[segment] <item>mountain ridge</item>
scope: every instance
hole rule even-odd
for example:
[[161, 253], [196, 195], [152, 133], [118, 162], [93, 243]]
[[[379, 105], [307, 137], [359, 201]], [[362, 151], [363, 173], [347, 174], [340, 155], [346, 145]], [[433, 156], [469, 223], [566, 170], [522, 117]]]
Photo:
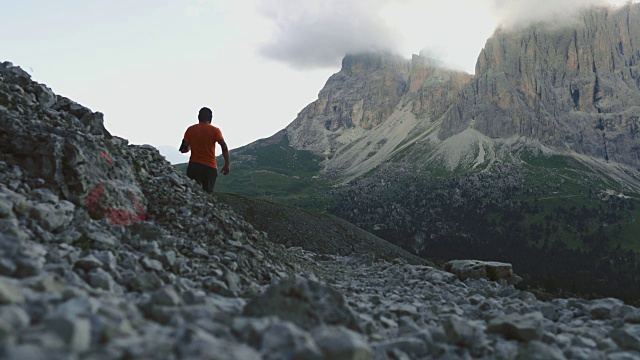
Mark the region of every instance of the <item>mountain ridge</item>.
[[[291, 144], [296, 150], [309, 150], [326, 159], [322, 164], [325, 175], [345, 183], [372, 170], [417, 142], [420, 154], [430, 153], [431, 158], [442, 151], [436, 150], [442, 142], [470, 128], [503, 144], [516, 143], [521, 136], [540, 144], [539, 151], [570, 155], [588, 155], [605, 167], [610, 163], [620, 163], [612, 167], [628, 166], [630, 173], [640, 163], [635, 149], [640, 149], [635, 129], [640, 126], [640, 75], [639, 71], [640, 39], [633, 35], [640, 12], [638, 4], [629, 4], [615, 9], [595, 7], [582, 13], [580, 22], [547, 30], [540, 24], [519, 30], [499, 30], [490, 38], [478, 58], [475, 76], [442, 68], [437, 62], [421, 55], [414, 55], [410, 61], [388, 53], [368, 53], [346, 56], [341, 70], [330, 78], [316, 101], [304, 108], [293, 122], [285, 128]], [[494, 149], [482, 149], [475, 144], [475, 150], [467, 156], [478, 158], [481, 151], [495, 153]], [[608, 54], [598, 55], [599, 49], [612, 49]], [[463, 147], [472, 148], [472, 144], [464, 143]]]

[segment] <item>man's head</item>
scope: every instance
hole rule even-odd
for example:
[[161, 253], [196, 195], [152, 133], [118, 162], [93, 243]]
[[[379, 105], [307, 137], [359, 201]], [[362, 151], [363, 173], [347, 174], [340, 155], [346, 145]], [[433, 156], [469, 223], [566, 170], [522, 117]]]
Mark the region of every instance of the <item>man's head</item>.
[[212, 110], [206, 107], [204, 107], [200, 109], [198, 116], [199, 122], [204, 123], [211, 123], [213, 115]]

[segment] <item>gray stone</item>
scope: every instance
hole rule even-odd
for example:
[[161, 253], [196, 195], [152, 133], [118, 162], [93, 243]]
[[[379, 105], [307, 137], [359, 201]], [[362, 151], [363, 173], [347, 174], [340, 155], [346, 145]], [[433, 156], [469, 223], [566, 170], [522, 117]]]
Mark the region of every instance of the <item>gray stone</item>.
[[233, 296], [233, 292], [229, 290], [227, 284], [213, 277], [209, 277], [204, 283], [205, 288], [210, 291], [224, 296]]
[[15, 346], [7, 346], [1, 354], [3, 359], [8, 360], [44, 360], [53, 359], [51, 350], [44, 349], [36, 345], [26, 344], [22, 344]]
[[259, 318], [241, 317], [234, 317], [232, 325], [232, 329], [235, 335], [243, 342], [248, 344], [256, 349], [260, 348], [262, 340], [262, 335], [268, 327], [280, 321], [274, 317], [263, 317]]
[[103, 267], [103, 263], [97, 258], [93, 255], [90, 254], [79, 259], [75, 262], [74, 267], [76, 267], [87, 271], [91, 270], [95, 268]]
[[107, 291], [114, 291], [116, 284], [112, 276], [107, 272], [101, 268], [97, 268], [93, 270], [88, 274], [88, 283], [95, 288], [99, 288], [103, 289]]
[[52, 107], [56, 102], [56, 96], [51, 89], [43, 85], [39, 84], [35, 86], [35, 94], [39, 103], [41, 107], [46, 108]]
[[44, 203], [39, 203], [34, 206], [31, 211], [32, 215], [45, 230], [54, 231], [62, 227], [67, 225], [72, 221], [75, 207], [71, 202], [64, 200], [56, 204]]
[[109, 137], [111, 136], [104, 126], [104, 115], [99, 112], [91, 113], [91, 112], [84, 115], [80, 120], [87, 128], [90, 133], [94, 135], [101, 135]]
[[388, 310], [394, 313], [399, 317], [406, 316], [416, 316], [418, 312], [416, 306], [409, 304], [408, 304], [403, 303], [391, 306]]
[[0, 232], [4, 235], [8, 236], [22, 240], [25, 240], [29, 238], [29, 236], [25, 230], [25, 229], [21, 228], [17, 219], [13, 218], [7, 218], [3, 219], [0, 219]]
[[449, 343], [465, 347], [477, 347], [481, 346], [484, 338], [482, 328], [477, 324], [466, 319], [453, 315], [444, 320], [443, 326]]
[[22, 291], [17, 282], [11, 280], [13, 279], [0, 276], [0, 305], [5, 304], [19, 304], [24, 302], [25, 298]]
[[640, 309], [635, 308], [634, 310], [624, 316], [624, 321], [628, 323], [635, 324], [640, 324]]
[[513, 272], [512, 265], [507, 263], [481, 261], [475, 260], [452, 260], [445, 264], [444, 269], [456, 275], [459, 279], [463, 281], [467, 279], [480, 279], [484, 278], [493, 281], [505, 280], [510, 284], [516, 284], [522, 281], [522, 278], [518, 276]]
[[8, 336], [15, 336], [22, 330], [29, 326], [30, 318], [28, 314], [20, 307], [13, 305], [9, 305], [7, 306], [0, 306], [0, 340]]
[[134, 291], [143, 292], [154, 291], [160, 288], [164, 285], [163, 281], [153, 272], [147, 272], [145, 271], [139, 274], [128, 272], [122, 275], [121, 284]]
[[562, 352], [558, 349], [535, 340], [521, 347], [518, 353], [517, 360], [566, 360], [566, 358]]
[[91, 324], [89, 320], [85, 318], [75, 317], [53, 317], [45, 321], [45, 327], [49, 332], [53, 333], [61, 339], [65, 345], [66, 348], [73, 352], [81, 352], [89, 349], [91, 341]]
[[290, 321], [303, 328], [308, 330], [323, 324], [332, 325], [343, 325], [351, 329], [359, 329], [356, 317], [346, 303], [343, 296], [335, 290], [318, 282], [300, 278], [291, 278], [271, 286], [261, 295], [251, 300], [243, 310], [243, 314], [249, 316], [276, 316], [286, 321]]
[[193, 254], [198, 255], [204, 257], [209, 257], [209, 253], [203, 248], [199, 246], [195, 246], [193, 250]]
[[611, 332], [611, 338], [622, 348], [628, 350], [633, 350], [640, 351], [640, 325], [632, 324], [625, 324], [624, 327], [615, 330]]
[[418, 358], [428, 353], [428, 347], [427, 343], [423, 340], [419, 338], [415, 337], [401, 337], [387, 341], [375, 346], [375, 352], [379, 353], [380, 351], [389, 353], [388, 352], [398, 350], [410, 356], [410, 358]]
[[366, 360], [373, 359], [373, 351], [367, 342], [358, 334], [341, 326], [322, 326], [313, 330], [312, 335], [321, 351], [323, 352], [326, 359], [362, 360]]
[[168, 268], [172, 267], [176, 260], [176, 253], [172, 250], [170, 250], [165, 252], [160, 255], [159, 259], [162, 264], [166, 267]]
[[541, 312], [545, 318], [550, 320], [552, 321], [556, 321], [560, 318], [558, 312], [553, 304], [549, 303], [540, 303], [539, 307]]
[[158, 271], [159, 272], [163, 270], [163, 267], [161, 262], [157, 260], [154, 260], [146, 257], [141, 260], [141, 263], [145, 269], [150, 270]]
[[13, 204], [9, 198], [9, 197], [2, 193], [0, 193], [0, 218], [14, 218], [15, 216], [13, 210]]
[[95, 257], [102, 263], [102, 265], [105, 269], [112, 270], [116, 270], [117, 262], [117, 257], [112, 253], [114, 252], [106, 250], [108, 251], [99, 251], [95, 253]]
[[0, 258], [0, 276], [10, 276], [16, 272], [17, 266], [14, 261], [8, 258]]
[[180, 305], [182, 301], [180, 296], [176, 290], [174, 286], [167, 286], [154, 292], [151, 296], [150, 303], [157, 306], [176, 306]]
[[160, 227], [153, 223], [148, 221], [140, 222], [132, 224], [127, 228], [131, 231], [132, 235], [138, 235], [141, 239], [146, 240], [157, 240], [163, 237], [164, 233]]
[[539, 312], [534, 312], [523, 315], [517, 314], [510, 314], [495, 318], [490, 321], [487, 329], [487, 333], [500, 334], [509, 339], [513, 339], [523, 341], [528, 341], [538, 339], [541, 337], [543, 330], [543, 315]]
[[263, 359], [307, 359], [311, 360], [316, 359], [318, 360], [323, 359], [322, 353], [311, 336], [307, 333], [290, 322], [277, 322], [267, 327], [262, 334], [260, 349], [263, 354]]
[[631, 351], [627, 352], [612, 352], [607, 354], [607, 360], [636, 360], [640, 359], [640, 352], [638, 351]]
[[235, 273], [230, 271], [226, 271], [223, 276], [224, 280], [232, 294], [238, 294], [241, 288], [240, 285], [240, 277]]
[[185, 304], [190, 305], [202, 304], [205, 303], [206, 295], [207, 294], [203, 291], [199, 290], [187, 290], [182, 293], [182, 298]]
[[[182, 330], [178, 339], [177, 344], [179, 358], [186, 359], [219, 360], [260, 360], [262, 358], [258, 352], [244, 345], [235, 343], [215, 337], [201, 330], [194, 327], [188, 327]], [[170, 350], [165, 353], [170, 353]]]
[[623, 302], [617, 299], [609, 298], [604, 299], [599, 299], [591, 301], [587, 307], [587, 311], [591, 314], [591, 316], [597, 319], [602, 319], [609, 318], [612, 313], [618, 308], [622, 307], [624, 304]]
[[119, 243], [118, 239], [113, 235], [109, 233], [101, 231], [95, 231], [97, 232], [92, 232], [85, 234], [86, 238], [90, 241], [92, 248], [99, 250], [110, 250], [116, 248]]
[[563, 355], [569, 359], [582, 360], [606, 360], [606, 355], [602, 352], [595, 349], [590, 349], [578, 347], [571, 347], [564, 350]]

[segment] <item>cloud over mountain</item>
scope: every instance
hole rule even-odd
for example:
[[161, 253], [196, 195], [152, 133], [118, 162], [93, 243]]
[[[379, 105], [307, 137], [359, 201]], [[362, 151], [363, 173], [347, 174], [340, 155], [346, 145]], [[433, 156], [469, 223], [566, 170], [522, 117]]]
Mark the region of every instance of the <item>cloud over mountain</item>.
[[549, 21], [556, 22], [561, 25], [565, 24], [586, 8], [594, 6], [611, 4], [605, 0], [564, 0], [560, 1], [554, 0], [490, 0], [486, 2], [492, 7], [490, 11], [495, 15], [498, 24], [507, 27], [526, 27], [536, 22], [545, 21]]
[[[257, 11], [274, 25], [275, 31], [272, 38], [259, 49], [260, 54], [268, 58], [285, 63], [296, 68], [336, 67], [344, 55], [366, 51], [385, 50], [400, 52], [417, 52], [424, 48], [440, 53], [445, 62], [475, 62], [476, 50], [462, 52], [462, 48], [469, 49], [469, 39], [488, 36], [487, 28], [504, 27], [525, 27], [538, 21], [551, 21], [555, 24], [568, 25], [581, 10], [594, 5], [621, 4], [621, 0], [461, 0], [454, 2], [443, 0], [327, 0], [320, 2], [312, 0], [261, 0]], [[467, 61], [460, 61], [460, 57], [472, 57]], [[479, 52], [482, 41], [478, 45]]]
[[355, 0], [351, 1], [335, 0], [328, 0], [320, 2], [309, 0], [273, 0], [260, 4], [258, 11], [276, 25], [276, 38], [262, 47], [259, 52], [268, 58], [284, 62], [298, 68], [327, 67], [335, 66], [346, 53], [359, 52], [370, 50], [392, 50], [401, 36], [378, 15], [381, 8], [393, 0]]

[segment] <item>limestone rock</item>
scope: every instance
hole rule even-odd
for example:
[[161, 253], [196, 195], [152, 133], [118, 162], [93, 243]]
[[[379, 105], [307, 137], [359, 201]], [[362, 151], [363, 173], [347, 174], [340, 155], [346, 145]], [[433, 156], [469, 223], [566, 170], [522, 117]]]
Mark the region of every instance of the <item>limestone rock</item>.
[[471, 348], [481, 346], [484, 339], [482, 329], [476, 324], [458, 316], [453, 315], [446, 319], [443, 324], [444, 329], [447, 336], [448, 342], [459, 345]]
[[567, 359], [562, 352], [558, 349], [551, 346], [545, 344], [539, 341], [533, 341], [528, 344], [520, 349], [518, 353], [517, 360], [565, 360]]
[[624, 303], [617, 299], [608, 298], [604, 299], [593, 300], [589, 305], [587, 309], [593, 317], [599, 319], [603, 319], [611, 316], [613, 312], [624, 305]]
[[30, 322], [30, 317], [21, 307], [14, 305], [10, 305], [8, 306], [0, 306], [0, 341], [7, 336], [15, 336], [22, 330], [28, 327]]
[[265, 329], [262, 338], [260, 349], [264, 354], [264, 359], [280, 359], [284, 358], [291, 359], [298, 359], [319, 360], [323, 358], [322, 353], [310, 335], [293, 324], [288, 322], [280, 322], [272, 325]]
[[313, 331], [313, 336], [318, 346], [322, 351], [326, 359], [364, 360], [373, 359], [373, 353], [371, 348], [359, 334], [340, 326], [321, 326]]
[[626, 324], [623, 328], [617, 329], [613, 331], [611, 335], [613, 340], [622, 348], [628, 350], [633, 350], [640, 351], [640, 325], [636, 325]]
[[475, 78], [463, 88], [456, 103], [445, 115], [439, 137], [444, 139], [471, 128], [491, 138], [504, 138], [522, 136], [539, 141], [543, 144], [629, 165], [637, 168], [640, 164], [637, 132], [640, 116], [640, 70], [638, 66], [640, 59], [640, 5], [631, 4], [612, 10], [604, 7], [585, 10], [578, 20], [559, 27], [544, 23], [523, 29], [511, 30], [498, 30], [487, 42], [478, 59]]
[[541, 337], [543, 329], [543, 316], [540, 312], [528, 313], [530, 314], [521, 315], [517, 314], [507, 315], [492, 319], [489, 323], [487, 330], [487, 333], [501, 334], [508, 339], [513, 339], [527, 342], [527, 341], [539, 339]]
[[287, 128], [285, 133], [276, 134], [274, 140], [286, 135], [294, 148], [313, 151], [314, 153], [328, 155], [341, 147], [349, 144], [350, 139], [387, 121], [398, 105], [407, 106], [417, 115], [422, 116], [429, 114], [435, 117], [449, 106], [458, 90], [470, 79], [470, 75], [444, 69], [426, 57], [415, 55], [411, 61], [386, 53], [364, 53], [353, 55], [347, 55], [343, 60], [341, 70], [329, 79], [319, 95], [318, 100], [303, 109], [295, 120]]
[[346, 304], [343, 296], [335, 290], [320, 283], [301, 278], [289, 278], [269, 287], [263, 294], [250, 301], [244, 309], [243, 314], [249, 316], [277, 316], [283, 320], [290, 321], [304, 329], [309, 330], [322, 324], [331, 325], [343, 325], [351, 329], [358, 329], [359, 325], [352, 311]]
[[86, 350], [89, 348], [91, 339], [91, 325], [89, 320], [83, 318], [56, 317], [46, 320], [46, 329], [60, 338], [66, 347], [73, 352], [81, 352]]
[[481, 261], [475, 260], [453, 260], [445, 264], [444, 269], [458, 276], [459, 280], [474, 279], [479, 279], [484, 278], [493, 281], [505, 280], [509, 284], [516, 284], [522, 281], [522, 278], [518, 276], [513, 272], [512, 265], [507, 263]]
[[25, 299], [22, 291], [20, 287], [8, 278], [0, 276], [0, 304], [14, 304], [23, 303]]
[[36, 205], [32, 208], [32, 215], [41, 225], [45, 230], [54, 231], [69, 224], [72, 220], [75, 207], [71, 202], [63, 200], [56, 204], [41, 203]]

